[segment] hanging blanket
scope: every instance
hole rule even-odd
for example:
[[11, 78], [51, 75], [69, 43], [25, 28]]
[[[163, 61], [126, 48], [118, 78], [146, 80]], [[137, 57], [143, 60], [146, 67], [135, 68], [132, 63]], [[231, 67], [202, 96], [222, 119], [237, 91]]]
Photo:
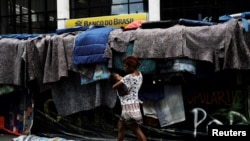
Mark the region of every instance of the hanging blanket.
[[168, 28], [160, 29], [162, 28], [148, 29], [137, 29], [135, 34], [135, 38], [133, 54], [141, 58], [163, 58], [182, 57], [186, 57], [197, 60], [208, 61], [214, 63], [215, 62], [215, 58], [224, 54], [224, 48], [228, 47], [233, 35], [233, 32], [237, 24], [237, 20], [231, 20], [225, 23], [209, 26], [203, 26], [187, 27], [182, 25], [178, 25]]
[[47, 42], [48, 44], [46, 52], [43, 53], [47, 53], [44, 66], [44, 74], [43, 83], [47, 83], [59, 81], [61, 78], [62, 77], [67, 77], [68, 75], [68, 70], [71, 70], [72, 68], [72, 61], [71, 63], [72, 51], [73, 43], [75, 36], [76, 33], [66, 33], [59, 35], [55, 35], [49, 38]]
[[158, 118], [161, 127], [162, 127], [170, 126], [171, 125], [182, 122], [186, 120], [183, 98], [182, 93], [182, 89], [181, 85], [165, 85], [164, 88], [164, 99], [153, 101], [152, 100], [146, 101], [144, 99], [143, 108], [143, 112], [145, 116], [149, 116], [151, 117]]
[[110, 69], [113, 65], [113, 51], [120, 52], [118, 53], [122, 53], [126, 52], [129, 42], [133, 41], [135, 39], [134, 36], [135, 30], [132, 30], [124, 31], [121, 29], [115, 29], [109, 33], [108, 43], [105, 49], [103, 56], [104, 57], [108, 59], [108, 66]]
[[185, 43], [183, 49], [183, 56], [185, 56], [191, 59], [198, 60], [207, 61], [213, 63], [218, 63], [214, 60], [220, 55], [225, 54], [224, 49], [228, 47], [231, 39], [232, 39], [234, 33], [233, 32], [237, 24], [237, 20], [230, 20], [228, 22], [211, 26], [207, 26], [187, 27], [185, 28], [183, 34], [184, 39]]
[[[133, 53], [133, 49], [134, 45], [131, 41], [128, 45], [127, 49], [125, 53], [121, 53], [116, 51], [113, 51], [113, 61], [113, 65], [112, 69], [113, 68], [116, 70], [120, 71], [124, 71], [122, 58], [125, 56], [130, 55], [134, 54]], [[155, 73], [156, 69], [156, 60], [152, 59], [148, 59], [140, 58], [140, 63], [141, 61], [140, 67], [139, 65], [137, 69], [141, 72], [143, 73], [141, 74], [151, 74]]]
[[[240, 20], [238, 23], [235, 29], [234, 30], [233, 29], [234, 35], [230, 42], [229, 41], [230, 45], [225, 48], [221, 51], [225, 51], [224, 56], [220, 57], [223, 58], [224, 58], [223, 66], [219, 69], [232, 69], [249, 70], [250, 68], [250, 45], [250, 32], [245, 32], [244, 29], [245, 27]], [[248, 27], [250, 24], [250, 20], [248, 20]]]
[[67, 116], [81, 111], [93, 109], [102, 105], [109, 106], [107, 107], [113, 108], [115, 105], [117, 98], [116, 92], [112, 87], [111, 83], [107, 80], [104, 80], [91, 83], [85, 85], [81, 85], [80, 82], [81, 82], [79, 73], [75, 73], [70, 71], [69, 73], [69, 77], [63, 79], [53, 85], [52, 90], [52, 95], [57, 111], [60, 116]]
[[110, 73], [106, 65], [107, 64], [94, 64], [90, 66], [82, 69], [80, 70], [85, 72], [81, 73], [81, 85], [83, 85], [95, 82], [100, 80], [109, 79], [110, 77]]
[[12, 84], [20, 86], [23, 86], [24, 84], [23, 76], [22, 65], [22, 58], [24, 51], [24, 49], [26, 45], [26, 41], [24, 40], [15, 39], [7, 38], [4, 38], [0, 39], [0, 80], [0, 84], [8, 84], [12, 85]]
[[161, 58], [176, 57], [181, 56], [183, 55], [182, 48], [184, 43], [183, 42], [183, 36], [182, 38], [184, 26], [174, 26], [169, 28], [164, 28], [144, 29], [137, 29], [135, 35], [134, 47], [133, 54], [134, 55], [140, 58]]

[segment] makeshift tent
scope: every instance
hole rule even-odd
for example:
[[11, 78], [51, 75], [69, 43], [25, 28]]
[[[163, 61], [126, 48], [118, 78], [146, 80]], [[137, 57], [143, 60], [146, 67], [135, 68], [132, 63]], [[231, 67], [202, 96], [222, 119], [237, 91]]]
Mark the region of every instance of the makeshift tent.
[[[232, 123], [248, 124], [249, 122], [247, 114], [249, 110], [245, 104], [248, 98], [245, 90], [249, 76], [244, 72], [249, 70], [250, 64], [249, 47], [250, 43], [248, 39], [250, 34], [244, 31], [241, 21], [235, 19], [231, 19], [226, 22], [217, 24], [197, 26], [188, 26], [181, 24], [169, 24], [169, 22], [160, 22], [159, 27], [154, 26], [150, 29], [150, 22], [143, 22], [139, 28], [128, 30], [114, 29], [102, 39], [107, 39], [104, 50], [102, 50], [103, 56], [108, 61], [101, 64], [89, 60], [88, 64], [73, 64], [74, 53], [75, 39], [81, 40], [81, 37], [93, 38], [91, 42], [85, 41], [92, 45], [98, 42], [100, 37], [87, 34], [94, 27], [66, 29], [54, 34], [25, 35], [2, 35], [0, 41], [0, 83], [9, 86], [17, 86], [23, 88], [28, 94], [32, 95], [32, 103], [34, 110], [33, 123], [30, 127], [31, 131], [26, 133], [24, 129], [17, 132], [21, 134], [34, 134], [44, 136], [58, 136], [63, 135], [71, 138], [82, 139], [101, 140], [99, 138], [114, 139], [117, 133], [116, 124], [119, 114], [119, 103], [114, 90], [111, 89], [111, 83], [108, 77], [108, 71], [117, 71], [124, 75], [121, 64], [122, 57], [128, 54], [136, 55], [142, 63], [139, 68], [145, 78], [142, 90], [140, 92], [140, 98], [145, 99], [142, 108], [145, 123], [142, 128], [148, 138], [153, 140], [207, 136], [206, 126], [215, 119], [219, 123], [227, 124]], [[233, 117], [235, 112], [240, 113], [240, 120], [227, 120], [228, 114]], [[202, 124], [197, 129], [197, 119], [198, 113], [203, 113]], [[126, 131], [127, 140], [136, 139], [130, 131]], [[104, 77], [93, 78], [102, 71]], [[14, 97], [19, 95], [21, 93], [15, 93]], [[243, 79], [240, 75], [244, 75], [246, 79]], [[87, 83], [80, 83], [87, 79]], [[145, 88], [149, 88], [154, 91], [149, 91]], [[158, 25], [154, 21], [152, 25]], [[8, 116], [5, 121], [9, 120]], [[97, 30], [94, 34], [98, 34]]]

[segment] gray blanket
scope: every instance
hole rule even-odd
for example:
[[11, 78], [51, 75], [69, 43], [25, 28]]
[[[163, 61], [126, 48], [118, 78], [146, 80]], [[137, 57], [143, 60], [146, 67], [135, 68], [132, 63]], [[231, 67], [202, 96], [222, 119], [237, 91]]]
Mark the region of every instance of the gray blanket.
[[121, 29], [114, 29], [114, 30], [110, 32], [107, 44], [106, 43], [106, 47], [104, 51], [103, 57], [108, 58], [108, 68], [111, 68], [113, 64], [112, 63], [112, 59], [113, 55], [112, 50], [123, 53], [126, 52], [129, 42], [131, 42], [135, 40], [134, 34], [135, 32], [135, 30], [132, 30], [124, 31]]
[[64, 78], [58, 82], [53, 85], [52, 90], [52, 95], [57, 111], [59, 115], [64, 116], [70, 115], [84, 110], [89, 110], [97, 107], [102, 105], [107, 106], [110, 108], [114, 108], [117, 98], [116, 91], [112, 88], [111, 83], [106, 80], [102, 80], [98, 82], [82, 85], [80, 83], [80, 74], [78, 73], [70, 72], [68, 78]]
[[[250, 69], [250, 32], [245, 32], [243, 27], [242, 22], [239, 21], [236, 26], [237, 27], [233, 29], [233, 32], [232, 39], [229, 41], [230, 45], [225, 47], [222, 53], [224, 59], [223, 66], [222, 66], [217, 70], [222, 69], [230, 69], [245, 70]], [[248, 21], [249, 22], [250, 24], [250, 21]]]
[[40, 46], [45, 47], [46, 43], [45, 38], [46, 35], [42, 35], [38, 37], [26, 40], [26, 44], [24, 53], [23, 57], [25, 62], [26, 76], [25, 75], [26, 81], [37, 80], [40, 86], [41, 85], [44, 83], [42, 82], [43, 76], [43, 71], [44, 65], [45, 55], [43, 55], [44, 50], [40, 51], [39, 49], [41, 49]]
[[30, 39], [26, 50], [25, 49], [25, 53], [24, 57], [26, 61], [29, 79], [27, 80], [31, 80], [36, 78], [40, 81], [41, 78], [41, 83], [45, 84], [59, 81], [62, 77], [67, 77], [68, 75], [68, 70], [74, 70], [74, 67], [72, 65], [72, 52], [74, 39], [78, 32], [73, 32], [71, 33], [66, 33], [58, 35], [42, 35], [39, 37], [32, 39]]
[[232, 29], [234, 29], [237, 23], [237, 20], [231, 20], [228, 22], [211, 26], [202, 26], [188, 27], [180, 25], [176, 25], [172, 27], [163, 29], [158, 28], [152, 29], [138, 29], [135, 34], [134, 50], [133, 54], [141, 58], [161, 58], [182, 57], [187, 57], [193, 59], [199, 60], [208, 61], [213, 63], [214, 61], [216, 50], [223, 48], [229, 45], [228, 41], [232, 38]]
[[183, 56], [183, 43], [184, 45], [183, 34], [184, 26], [181, 26], [177, 25], [169, 28], [164, 28], [144, 29], [137, 29], [135, 35], [134, 47], [133, 54], [134, 55], [140, 58], [162, 58], [179, 57]]
[[[46, 57], [44, 69], [44, 72], [43, 83], [49, 83], [59, 81], [61, 77], [67, 77], [68, 75], [68, 70], [69, 70], [68, 66], [70, 66], [68, 63], [69, 60], [67, 60], [67, 55], [72, 55], [70, 54], [66, 54], [66, 49], [64, 42], [64, 36], [60, 35], [53, 35], [48, 42], [47, 52]], [[72, 42], [75, 40], [71, 40]], [[73, 43], [69, 44], [72, 45], [72, 44]]]
[[0, 39], [0, 80], [0, 84], [8, 84], [12, 85], [12, 84], [20, 86], [24, 86], [24, 79], [22, 79], [23, 77], [24, 72], [22, 70], [22, 63], [23, 59], [22, 58], [24, 50], [26, 43], [26, 41], [20, 40], [19, 39], [3, 38], [4, 39]]

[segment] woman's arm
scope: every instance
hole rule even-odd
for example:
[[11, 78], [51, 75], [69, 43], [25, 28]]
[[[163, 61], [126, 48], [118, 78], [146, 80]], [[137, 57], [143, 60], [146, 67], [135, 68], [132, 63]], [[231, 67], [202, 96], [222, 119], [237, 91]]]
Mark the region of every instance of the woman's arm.
[[121, 81], [119, 81], [115, 83], [112, 87], [114, 89], [116, 89], [124, 83]]

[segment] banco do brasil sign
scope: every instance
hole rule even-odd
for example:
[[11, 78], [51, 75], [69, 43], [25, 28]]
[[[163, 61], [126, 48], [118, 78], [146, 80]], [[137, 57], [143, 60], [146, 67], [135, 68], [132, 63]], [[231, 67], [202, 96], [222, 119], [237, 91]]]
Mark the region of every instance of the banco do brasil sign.
[[66, 28], [68, 28], [78, 26], [88, 26], [92, 25], [105, 26], [109, 26], [116, 27], [121, 28], [119, 27], [124, 27], [130, 23], [137, 20], [142, 20], [146, 21], [147, 19], [147, 14], [145, 13], [138, 13], [134, 14], [126, 14], [110, 16], [92, 17], [88, 18], [84, 18], [72, 19], [66, 20], [66, 25], [65, 23]]

